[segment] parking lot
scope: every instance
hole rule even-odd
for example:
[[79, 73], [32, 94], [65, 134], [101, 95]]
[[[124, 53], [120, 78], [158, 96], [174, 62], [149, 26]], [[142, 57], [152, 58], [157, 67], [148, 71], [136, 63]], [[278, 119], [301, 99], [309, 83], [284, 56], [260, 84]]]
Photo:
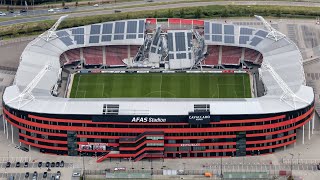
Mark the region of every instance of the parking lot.
[[[33, 173], [34, 172], [28, 172], [31, 173], [30, 174], [28, 178], [25, 178], [25, 173], [29, 171], [27, 171], [24, 173], [0, 173], [0, 179], [4, 178], [5, 179], [9, 178], [10, 176], [14, 176], [15, 178], [15, 180], [23, 179], [24, 180], [28, 179], [32, 179]], [[43, 178], [43, 173], [38, 173], [38, 177], [37, 180], [48, 179], [49, 179], [53, 176], [56, 176], [56, 172], [50, 172], [48, 173], [46, 178]]]
[[[222, 166], [224, 170], [224, 171], [233, 172], [239, 172], [262, 171], [266, 171], [264, 172], [271, 171], [290, 170], [291, 170], [291, 164], [271, 165], [270, 163], [269, 165], [263, 164], [265, 165], [257, 164], [223, 164]], [[317, 168], [317, 166], [313, 164], [292, 164], [292, 170], [303, 170], [318, 171]], [[221, 165], [219, 164], [213, 164], [203, 167], [206, 169], [215, 169], [220, 170]]]
[[[20, 166], [21, 167], [16, 167], [16, 163], [11, 163], [10, 168], [47, 168], [46, 166], [46, 162], [42, 162], [42, 166], [40, 167], [38, 166], [38, 162], [34, 163], [28, 163], [28, 167], [24, 167], [24, 162], [22, 163], [21, 161]], [[71, 163], [64, 163], [64, 167], [68, 168], [72, 168], [73, 166], [73, 164]], [[6, 164], [8, 163], [0, 163], [0, 168], [6, 168]], [[49, 167], [51, 168], [61, 168], [61, 166], [57, 167], [56, 165], [54, 166], [55, 167], [51, 166], [51, 162], [50, 161], [50, 165]]]

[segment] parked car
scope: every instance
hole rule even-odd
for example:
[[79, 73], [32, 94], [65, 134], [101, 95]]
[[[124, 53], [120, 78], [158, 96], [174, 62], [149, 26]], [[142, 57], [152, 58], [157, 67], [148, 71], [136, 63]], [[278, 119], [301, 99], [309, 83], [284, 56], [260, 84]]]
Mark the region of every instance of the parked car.
[[34, 171], [33, 176], [38, 176], [38, 175], [37, 171]]
[[24, 165], [24, 167], [28, 167], [28, 162], [25, 162]]
[[54, 9], [49, 9], [48, 12], [54, 12]]
[[13, 13], [14, 13], [14, 10], [12, 9], [8, 12]]
[[42, 162], [39, 162], [38, 165], [39, 168], [42, 167]]
[[74, 177], [80, 177], [82, 175], [78, 172], [74, 173], [71, 175]]
[[320, 170], [320, 162], [317, 166], [317, 169]]
[[6, 16], [6, 13], [0, 12], [0, 16]]
[[46, 167], [50, 167], [50, 162], [46, 162]]
[[56, 167], [60, 167], [60, 162], [56, 162]]
[[122, 11], [120, 10], [114, 10], [114, 13], [120, 13]]
[[51, 180], [55, 180], [55, 176], [51, 176]]
[[6, 168], [9, 168], [11, 165], [11, 163], [9, 162], [6, 163]]
[[99, 4], [94, 4], [93, 7], [99, 7]]
[[51, 165], [51, 167], [55, 167], [55, 162], [52, 162]]
[[20, 167], [20, 162], [16, 162], [16, 167]]
[[20, 145], [20, 149], [26, 152], [29, 152], [29, 149], [25, 147], [21, 146]]
[[60, 176], [61, 176], [61, 172], [59, 171], [57, 171], [57, 175]]
[[118, 167], [114, 168], [114, 171], [126, 171], [126, 168], [124, 167]]
[[43, 173], [43, 178], [47, 178], [48, 173], [46, 172]]
[[28, 178], [30, 174], [31, 173], [27, 172], [25, 174], [25, 178]]
[[27, 12], [27, 10], [25, 9], [21, 9], [20, 12], [21, 13]]
[[60, 175], [56, 175], [55, 178], [55, 180], [60, 180]]
[[61, 161], [60, 163], [60, 167], [64, 167], [64, 161]]
[[69, 9], [69, 7], [68, 6], [64, 6], [63, 9]]

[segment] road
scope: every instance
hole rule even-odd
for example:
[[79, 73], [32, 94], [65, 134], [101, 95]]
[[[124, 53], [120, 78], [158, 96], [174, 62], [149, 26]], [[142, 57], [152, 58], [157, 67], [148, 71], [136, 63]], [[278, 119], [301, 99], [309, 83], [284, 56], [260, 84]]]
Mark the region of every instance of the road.
[[[28, 11], [24, 13], [20, 13], [18, 8], [14, 13], [4, 12], [8, 15], [4, 16], [0, 16], [0, 20], [2, 17], [3, 19], [8, 18], [16, 17], [35, 16], [48, 15], [52, 15], [60, 13], [64, 13], [77, 12], [95, 10], [102, 10], [107, 8], [110, 9], [114, 9], [123, 7], [127, 6], [127, 7], [131, 6], [142, 5], [160, 3], [171, 2], [171, 0], [158, 0], [153, 2], [149, 2], [143, 1], [139, 0], [141, 1], [135, 1], [118, 3], [110, 4], [100, 4], [97, 8], [92, 5], [88, 6], [70, 7], [68, 8], [70, 9], [56, 8], [52, 8], [52, 10], [54, 11], [50, 12], [47, 10], [51, 9], [51, 8], [46, 9], [32, 10], [32, 7], [30, 6]], [[179, 1], [186, 1], [184, 0], [176, 0], [176, 2]]]
[[[147, 4], [143, 1], [135, 1], [133, 2], [123, 3], [116, 5], [109, 6], [114, 9], [109, 9], [105, 10], [97, 8], [97, 11], [83, 12], [76, 12], [69, 14], [69, 17], [79, 17], [96, 15], [107, 14], [113, 14], [115, 9], [119, 9], [123, 12], [133, 12], [149, 10], [155, 10], [172, 8], [187, 7], [201, 6], [216, 5], [226, 5], [230, 4], [235, 5], [248, 5], [246, 6], [255, 5], [268, 5], [291, 6], [297, 6], [320, 7], [320, 3], [302, 2], [295, 2], [273, 1], [255, 1], [257, 2], [249, 1], [248, 2], [244, 1], [231, 2], [226, 1], [204, 2], [197, 2], [196, 6], [193, 2], [185, 3], [167, 4], [151, 6], [145, 6], [139, 7], [125, 8], [121, 9], [121, 7], [127, 6], [140, 5]], [[57, 13], [49, 16], [42, 16], [26, 18], [6, 21], [0, 22], [0, 26], [12, 25], [21, 23], [41, 21], [46, 20], [53, 20], [57, 19], [61, 16]], [[81, 10], [89, 10], [95, 7], [90, 7], [86, 6]], [[167, 2], [171, 0], [162, 0], [159, 2]], [[68, 11], [74, 11], [69, 9]]]

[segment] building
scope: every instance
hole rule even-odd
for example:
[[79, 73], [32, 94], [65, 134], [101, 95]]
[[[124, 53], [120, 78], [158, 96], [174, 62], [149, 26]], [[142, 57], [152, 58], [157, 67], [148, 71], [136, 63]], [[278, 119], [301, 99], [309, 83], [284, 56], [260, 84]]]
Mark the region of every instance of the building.
[[[54, 32], [52, 36], [44, 33], [30, 43], [21, 55], [21, 60], [13, 86], [6, 88], [3, 97], [3, 109], [5, 128], [8, 134], [8, 126], [19, 130], [19, 142], [39, 149], [43, 152], [74, 156], [82, 154], [99, 156], [98, 163], [108, 158], [129, 158], [137, 161], [143, 158], [177, 158], [239, 156], [267, 154], [296, 142], [298, 128], [303, 128], [308, 123], [309, 130], [314, 127], [313, 119], [314, 113], [314, 96], [312, 88], [305, 85], [305, 80], [300, 52], [296, 45], [282, 34], [270, 27], [269, 31], [206, 20], [188, 20], [171, 18], [159, 28], [157, 19], [144, 19], [109, 22], [62, 30]], [[252, 98], [210, 99], [147, 99], [143, 98], [125, 99], [114, 98], [100, 99], [79, 99], [55, 97], [66, 64], [79, 64], [92, 67], [100, 66], [99, 72], [109, 68], [120, 67], [148, 67], [168, 71], [197, 67], [201, 65], [211, 67], [232, 66], [238, 67], [245, 65], [243, 61], [260, 66], [258, 74], [264, 86], [264, 95]], [[145, 50], [130, 47], [146, 47], [149, 46], [147, 66], [141, 66], [138, 59], [144, 56]], [[161, 54], [166, 46], [167, 60], [163, 63]], [[185, 37], [183, 45], [176, 43]], [[234, 70], [223, 70], [222, 72], [234, 73]], [[162, 39], [164, 31], [168, 39]], [[197, 49], [192, 45], [198, 43]]]

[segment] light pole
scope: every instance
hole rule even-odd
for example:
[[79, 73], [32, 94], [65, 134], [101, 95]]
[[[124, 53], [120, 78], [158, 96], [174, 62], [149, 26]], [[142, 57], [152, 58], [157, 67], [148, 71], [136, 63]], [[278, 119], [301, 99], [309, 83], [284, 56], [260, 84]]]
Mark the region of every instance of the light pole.
[[186, 163], [183, 163], [183, 172], [185, 175], [185, 167]]
[[80, 156], [82, 157], [82, 161], [83, 173], [83, 180], [85, 180], [85, 169], [84, 156], [82, 152], [80, 152]]
[[134, 169], [133, 166], [133, 161], [131, 157], [130, 156], [131, 167], [132, 171]]
[[289, 153], [291, 156], [291, 168], [290, 166], [291, 170], [291, 177], [292, 175], [293, 164], [292, 163], [294, 155], [295, 154]]
[[221, 155], [220, 166], [220, 177], [223, 178], [222, 165], [222, 157]]
[[151, 165], [151, 177], [153, 174], [153, 170], [152, 157], [152, 153], [151, 155], [150, 161]]

